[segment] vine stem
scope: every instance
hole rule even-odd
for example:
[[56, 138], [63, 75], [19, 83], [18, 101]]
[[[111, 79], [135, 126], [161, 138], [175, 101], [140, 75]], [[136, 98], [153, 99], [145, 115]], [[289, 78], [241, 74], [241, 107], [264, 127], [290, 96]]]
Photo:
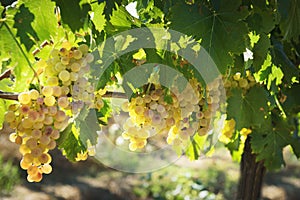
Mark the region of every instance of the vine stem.
[[[18, 93], [4, 92], [0, 90], [0, 99], [15, 100], [17, 101], [18, 100], [18, 96], [19, 94]], [[109, 91], [105, 93], [102, 97], [107, 98], [116, 98], [127, 99], [127, 97], [125, 93], [117, 92], [111, 92]]]
[[37, 72], [36, 72], [28, 58], [25, 53], [19, 42], [17, 40], [9, 27], [5, 22], [1, 23], [4, 25], [13, 39], [17, 45], [25, 59], [29, 66], [33, 72], [35, 77], [37, 78], [38, 82], [40, 82], [40, 80], [39, 80]]
[[0, 97], [1, 99], [14, 100], [18, 100], [18, 94], [17, 93], [13, 93], [0, 91]]
[[11, 71], [12, 70], [8, 69], [1, 74], [0, 75], [0, 82], [2, 79], [9, 78], [11, 74]]

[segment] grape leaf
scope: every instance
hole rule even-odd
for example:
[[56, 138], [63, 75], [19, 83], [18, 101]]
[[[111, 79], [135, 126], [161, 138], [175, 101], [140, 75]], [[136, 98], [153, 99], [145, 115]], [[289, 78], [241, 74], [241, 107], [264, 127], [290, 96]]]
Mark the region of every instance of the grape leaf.
[[84, 25], [88, 16], [88, 12], [92, 9], [91, 8], [90, 4], [82, 2], [81, 0], [62, 0], [64, 1], [58, 0], [53, 0], [60, 9], [61, 17], [63, 24], [67, 25], [74, 32], [78, 31], [79, 30], [84, 27]]
[[247, 19], [248, 25], [252, 31], [253, 30], [259, 34], [264, 33], [264, 34], [268, 33], [274, 29], [276, 21], [276, 9], [272, 7], [265, 5], [268, 3], [265, 1], [257, 0], [253, 0], [252, 3], [253, 8], [251, 12], [251, 14]]
[[254, 131], [251, 135], [251, 145], [253, 152], [257, 154], [256, 161], [264, 160], [264, 165], [270, 170], [274, 170], [280, 168], [284, 163], [282, 152], [283, 147], [284, 147], [289, 144], [290, 144], [292, 138], [289, 132], [282, 130], [271, 130], [268, 132], [260, 132]]
[[298, 0], [278, 0], [278, 9], [281, 16], [280, 25], [279, 23], [280, 28], [283, 32], [284, 39], [288, 40], [292, 40], [299, 41], [300, 31], [300, 25], [299, 27], [300, 21], [300, 4]]
[[232, 66], [234, 62], [233, 58], [231, 55], [232, 53], [239, 54], [245, 51], [248, 31], [246, 24], [242, 21], [248, 14], [248, 12], [240, 6], [242, 1], [238, 0], [230, 1], [228, 0], [215, 0], [210, 1], [211, 7], [201, 3], [197, 4], [189, 5], [183, 2], [177, 4], [170, 8], [170, 13], [169, 20], [172, 22], [170, 27], [175, 30], [190, 35], [194, 35], [197, 39], [202, 38], [201, 44], [208, 52], [222, 73], [226, 72], [227, 66]]
[[[58, 148], [63, 150], [63, 155], [64, 153], [65, 157], [71, 161], [76, 161], [77, 154], [79, 153], [79, 154], [86, 151], [87, 150], [85, 146], [83, 145], [82, 141], [78, 139], [76, 131], [76, 128], [73, 127], [76, 125], [70, 125], [69, 128], [68, 128], [61, 133], [61, 137], [63, 137], [58, 140]], [[74, 129], [75, 131], [75, 132], [73, 131]]]
[[104, 13], [104, 9], [106, 4], [105, 2], [101, 3], [100, 5], [96, 4], [92, 4], [92, 9], [91, 13], [94, 13], [89, 15], [94, 16], [90, 18], [93, 22], [95, 26], [96, 30], [98, 30], [100, 32], [103, 30], [106, 22]]
[[93, 109], [86, 109], [88, 110], [86, 115], [83, 119], [77, 118], [76, 118], [75, 122], [77, 130], [81, 133], [79, 133], [79, 138], [77, 139], [81, 140], [82, 144], [86, 147], [88, 147], [87, 142], [89, 140], [92, 145], [96, 145], [98, 136], [97, 131], [100, 131], [99, 122], [98, 124], [97, 114], [95, 110]]
[[278, 67], [280, 67], [284, 74], [283, 81], [289, 85], [293, 82], [292, 80], [294, 76], [299, 81], [300, 74], [300, 70], [293, 64], [286, 54], [284, 50], [283, 45], [280, 40], [276, 39], [277, 38], [272, 38], [273, 47], [271, 50], [272, 62]]
[[35, 16], [29, 11], [29, 9], [22, 4], [19, 8], [17, 13], [15, 14], [14, 19], [14, 28], [18, 29], [17, 30], [17, 32], [16, 36], [20, 38], [20, 40], [24, 46], [25, 46], [27, 51], [31, 51], [29, 50], [34, 46], [35, 42], [31, 39], [34, 38], [37, 42], [38, 38], [36, 31], [33, 28], [31, 24], [33, 21]]
[[30, 12], [34, 14], [34, 18], [31, 24], [37, 35], [40, 41], [49, 40], [51, 39], [51, 36], [55, 36], [56, 35], [56, 31], [58, 27], [58, 22], [56, 17], [54, 13], [55, 5], [55, 3], [54, 3], [49, 0], [45, 0], [41, 3], [40, 1], [24, 0], [25, 5], [29, 10]]
[[32, 79], [33, 75], [33, 71], [29, 68], [31, 64], [34, 59], [32, 55], [22, 49], [25, 49], [24, 45], [20, 44], [20, 42], [17, 37], [17, 31], [13, 27], [13, 18], [16, 11], [15, 8], [10, 8], [6, 10], [7, 14], [7, 20], [0, 22], [0, 60], [9, 60], [9, 64], [6, 68], [13, 68], [13, 74], [15, 75], [16, 81], [15, 79], [14, 91], [19, 92], [25, 90], [27, 86], [28, 80]]
[[231, 89], [231, 95], [228, 99], [228, 105], [227, 110], [228, 118], [234, 118], [236, 122], [236, 126], [237, 130], [241, 130], [243, 128], [247, 128], [254, 127], [261, 128], [264, 126], [270, 126], [265, 117], [268, 111], [267, 101], [268, 103], [267, 95], [266, 91], [261, 87], [256, 86], [251, 88], [248, 93], [244, 96], [241, 89]]
[[291, 86], [292, 87], [286, 88], [284, 88], [282, 92], [283, 92], [284, 96], [285, 94], [287, 98], [286, 99], [282, 104], [284, 111], [290, 114], [296, 113], [300, 112], [300, 103], [299, 105], [300, 99], [300, 84], [298, 83], [296, 83]]
[[259, 35], [261, 36], [260, 37], [258, 41], [254, 46], [253, 50], [253, 65], [254, 69], [256, 72], [260, 70], [267, 56], [268, 51], [271, 45], [269, 37], [265, 34], [263, 33]]
[[126, 30], [130, 28], [131, 28], [132, 23], [130, 19], [130, 15], [128, 13], [125, 9], [124, 7], [118, 6], [116, 3], [116, 9], [112, 11], [112, 16], [110, 18], [110, 23], [114, 26], [115, 30], [113, 31], [119, 31]]
[[108, 118], [111, 116], [112, 110], [111, 106], [108, 100], [104, 99], [103, 98], [104, 105], [101, 109], [101, 110], [96, 112], [97, 117], [99, 124], [103, 125], [107, 125], [108, 121]]

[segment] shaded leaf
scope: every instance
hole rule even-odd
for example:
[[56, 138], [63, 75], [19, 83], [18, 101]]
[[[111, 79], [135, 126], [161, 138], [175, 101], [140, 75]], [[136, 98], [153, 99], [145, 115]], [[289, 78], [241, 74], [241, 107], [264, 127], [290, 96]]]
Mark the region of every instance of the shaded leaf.
[[294, 39], [292, 40], [299, 41], [300, 31], [300, 25], [299, 27], [300, 21], [300, 4], [299, 0], [278, 0], [278, 9], [281, 16], [280, 25], [279, 23], [280, 28], [283, 32], [284, 39], [289, 40]]
[[263, 33], [259, 35], [261, 36], [260, 37], [258, 41], [254, 46], [253, 50], [253, 65], [254, 69], [256, 72], [260, 70], [267, 56], [268, 51], [271, 45], [269, 37], [265, 34]]
[[88, 13], [91, 9], [90, 4], [86, 3], [84, 3], [80, 0], [62, 0], [64, 1], [58, 0], [53, 0], [60, 9], [61, 17], [63, 24], [67, 25], [73, 32], [77, 31], [84, 27], [84, 25], [88, 16]]
[[241, 1], [237, 0], [232, 1], [226, 0], [215, 0], [211, 1], [209, 6], [201, 3], [189, 5], [182, 2], [177, 4], [171, 8], [170, 13], [171, 13], [169, 18], [172, 23], [170, 27], [175, 30], [190, 35], [194, 35], [197, 39], [202, 38], [201, 44], [208, 52], [222, 73], [224, 73], [228, 66], [232, 66], [234, 62], [231, 53], [239, 54], [245, 51], [248, 31], [246, 24], [242, 21], [248, 14], [246, 10], [241, 7]]
[[245, 96], [242, 94], [242, 90], [238, 89], [233, 89], [231, 95], [228, 99], [228, 105], [227, 110], [228, 118], [234, 118], [236, 122], [236, 130], [240, 130], [244, 128], [256, 127], [261, 128], [265, 126], [270, 126], [265, 117], [268, 110], [267, 101], [268, 103], [267, 95], [266, 91], [261, 87], [255, 87], [251, 88]]

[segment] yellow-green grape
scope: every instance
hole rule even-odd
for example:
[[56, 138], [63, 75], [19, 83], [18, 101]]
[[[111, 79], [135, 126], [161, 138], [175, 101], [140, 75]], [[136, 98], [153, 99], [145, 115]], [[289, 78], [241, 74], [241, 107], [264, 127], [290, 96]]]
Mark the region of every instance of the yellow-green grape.
[[66, 66], [64, 65], [60, 62], [59, 62], [57, 63], [56, 63], [55, 67], [54, 67], [57, 73], [61, 72], [61, 71], [66, 69]]
[[67, 97], [63, 96], [61, 97], [59, 97], [57, 102], [58, 106], [65, 109], [66, 108], [69, 106], [69, 101]]
[[50, 164], [45, 164], [41, 166], [41, 169], [42, 173], [46, 174], [50, 174], [52, 172], [52, 168]]
[[77, 81], [79, 77], [77, 73], [73, 72], [71, 72], [70, 75], [70, 80], [73, 81]]
[[82, 58], [82, 52], [79, 50], [74, 50], [73, 53], [73, 58], [77, 59], [77, 60]]
[[32, 101], [31, 100], [29, 93], [25, 92], [23, 92], [19, 94], [18, 97], [18, 101], [22, 104], [28, 104]]
[[60, 72], [59, 75], [59, 79], [64, 82], [66, 82], [70, 80], [70, 73], [66, 70], [64, 70]]
[[93, 54], [88, 53], [85, 58], [88, 63], [90, 63], [94, 61], [94, 57]]
[[64, 65], [68, 65], [70, 61], [69, 57], [65, 56], [63, 57], [61, 57], [61, 63]]
[[42, 164], [49, 164], [52, 160], [51, 156], [49, 155], [51, 154], [46, 153], [42, 153], [38, 158], [39, 162]]
[[15, 121], [16, 117], [14, 112], [12, 111], [8, 111], [5, 113], [4, 120], [9, 123], [10, 123], [14, 121]]
[[41, 137], [42, 135], [42, 131], [38, 129], [34, 129], [33, 131], [32, 129], [31, 136], [36, 139], [37, 139]]
[[72, 72], [79, 72], [81, 68], [81, 65], [79, 63], [75, 62], [73, 64], [72, 62], [71, 68]]
[[241, 78], [241, 80], [240, 78], [238, 82], [239, 86], [239, 87], [244, 88], [246, 88], [248, 86], [248, 82], [247, 79]]
[[44, 86], [42, 89], [42, 94], [46, 97], [52, 96], [53, 94], [53, 87], [51, 86]]
[[48, 96], [44, 98], [44, 102], [46, 106], [51, 106], [55, 105], [56, 101], [55, 97], [53, 96]]
[[60, 97], [62, 94], [62, 88], [59, 86], [53, 86], [53, 96], [58, 97]]
[[55, 116], [55, 120], [61, 122], [67, 119], [67, 116], [64, 111], [59, 110], [59, 112], [58, 110]]
[[89, 49], [89, 47], [85, 44], [81, 44], [78, 48], [78, 50], [82, 52], [83, 55], [87, 54]]
[[236, 81], [237, 81], [241, 78], [241, 74], [242, 73], [238, 72], [237, 73], [233, 75], [233, 79]]
[[33, 100], [37, 100], [38, 99], [40, 95], [38, 91], [34, 89], [33, 89], [29, 91], [29, 97]]
[[57, 86], [59, 83], [59, 81], [57, 77], [51, 76], [50, 78], [49, 76], [46, 82], [46, 85], [51, 86]]

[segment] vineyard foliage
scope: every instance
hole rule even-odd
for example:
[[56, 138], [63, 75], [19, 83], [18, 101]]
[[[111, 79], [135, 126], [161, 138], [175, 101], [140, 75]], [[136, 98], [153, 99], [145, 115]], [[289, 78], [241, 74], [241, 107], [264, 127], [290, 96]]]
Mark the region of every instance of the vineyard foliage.
[[[114, 46], [102, 48], [106, 40], [124, 31], [140, 28], [162, 28], [186, 34], [187, 38], [169, 38], [174, 41], [172, 47], [191, 48], [196, 52], [203, 47], [211, 57], [222, 75], [227, 96], [226, 107], [227, 124], [231, 124], [232, 131], [224, 131], [220, 139], [230, 151], [234, 159], [239, 160], [241, 156], [245, 139], [251, 137], [252, 151], [257, 154], [257, 161], [263, 160], [268, 170], [277, 169], [284, 165], [283, 148], [289, 145], [296, 156], [300, 158], [300, 137], [299, 133], [300, 103], [299, 69], [300, 63], [300, 0], [186, 0], [136, 0], [95, 1], [89, 0], [47, 0], [41, 1], [33, 0], [21, 0], [6, 6], [0, 6], [0, 71], [12, 70], [11, 77], [0, 80], [0, 89], [2, 93], [18, 93], [38, 88], [41, 62], [48, 60], [53, 50], [66, 46], [78, 46], [86, 43], [95, 57], [91, 73], [96, 83], [96, 90], [101, 93], [107, 93], [105, 87], [117, 84], [119, 78], [129, 71], [145, 63], [159, 63], [169, 66], [183, 74], [189, 80], [195, 79], [203, 85], [207, 84], [194, 68], [192, 64], [177, 56], [175, 51], [169, 52], [160, 48], [163, 44], [160, 35], [151, 32], [145, 33], [152, 37], [155, 48], [146, 48], [142, 50], [129, 51], [123, 55], [111, 60], [120, 51], [131, 49], [137, 39], [130, 35], [116, 39]], [[92, 146], [97, 144], [97, 131], [101, 128], [93, 123], [98, 120], [104, 127], [111, 113], [110, 104], [104, 99], [100, 109], [83, 110], [63, 132], [56, 143], [70, 161], [75, 161]], [[202, 141], [197, 134], [192, 142], [192, 146], [187, 149], [186, 155], [193, 159], [197, 159], [200, 153]], [[0, 99], [0, 120], [1, 128], [4, 121], [4, 114], [15, 101]], [[126, 9], [126, 5], [135, 2], [138, 18], [130, 14]], [[246, 80], [254, 85], [245, 89], [241, 83]], [[137, 149], [139, 142], [131, 140], [131, 149]], [[125, 92], [130, 90], [130, 86], [124, 86]], [[165, 102], [172, 102], [166, 94]], [[106, 62], [111, 63], [106, 69]], [[234, 119], [234, 124], [228, 121]], [[205, 68], [209, 72], [209, 65]], [[132, 81], [131, 86], [137, 83]]]

